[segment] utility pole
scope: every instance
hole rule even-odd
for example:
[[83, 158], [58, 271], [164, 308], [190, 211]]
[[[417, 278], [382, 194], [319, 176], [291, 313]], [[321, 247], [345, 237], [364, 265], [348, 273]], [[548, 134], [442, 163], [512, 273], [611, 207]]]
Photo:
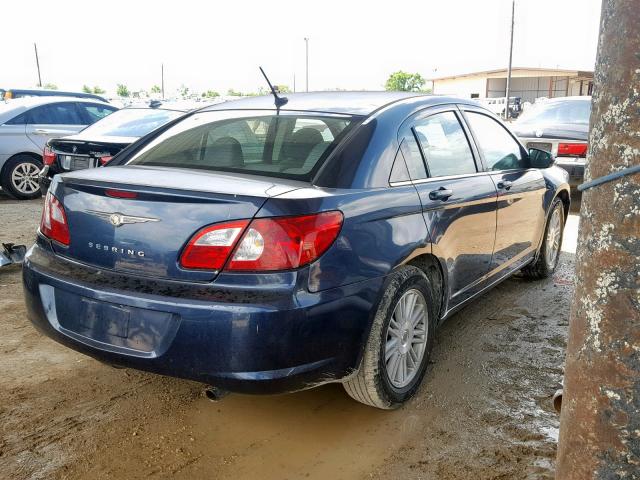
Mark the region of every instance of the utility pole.
[[512, 69], [513, 40], [514, 32], [515, 3], [515, 0], [512, 0], [511, 30], [510, 31], [510, 45], [509, 54], [508, 71], [506, 83], [506, 96], [505, 119], [509, 119], [510, 115], [509, 102], [510, 104], [510, 93]]
[[589, 153], [585, 177], [594, 187], [583, 190], [576, 264], [576, 286], [570, 318], [556, 475], [560, 480], [623, 479], [639, 478], [640, 466], [640, 311], [640, 216], [638, 192], [640, 188], [640, 92], [637, 87], [640, 83], [640, 0], [603, 0], [590, 125]]
[[293, 91], [295, 94], [296, 90], [296, 76], [294, 71], [293, 76]]
[[164, 67], [162, 62], [161, 64], [161, 93], [163, 101], [165, 97], [164, 88]]
[[42, 87], [41, 75], [37, 47], [36, 43], [34, 43], [34, 47], [36, 63], [37, 67], [38, 77], [38, 87]]
[[310, 38], [306, 37], [304, 39], [305, 43], [306, 57], [305, 56], [306, 68], [306, 92], [310, 91], [309, 90], [309, 39]]

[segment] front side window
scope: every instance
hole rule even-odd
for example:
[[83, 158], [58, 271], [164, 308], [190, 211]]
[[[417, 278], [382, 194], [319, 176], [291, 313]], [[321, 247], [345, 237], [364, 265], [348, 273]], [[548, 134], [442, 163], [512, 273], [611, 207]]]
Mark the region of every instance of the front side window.
[[113, 107], [97, 104], [88, 104], [82, 103], [78, 106], [85, 111], [90, 123], [93, 123], [105, 117], [115, 111], [116, 109]]
[[470, 174], [477, 172], [475, 161], [466, 136], [454, 112], [443, 112], [418, 121], [413, 128], [425, 157], [430, 177], [435, 177]]
[[524, 157], [519, 144], [498, 121], [486, 115], [469, 111], [465, 113], [468, 121], [489, 170], [505, 170], [523, 168], [528, 168], [527, 161]]
[[354, 124], [354, 116], [328, 116], [313, 114], [303, 114], [239, 111], [216, 111], [200, 112], [189, 117], [167, 130], [151, 142], [129, 161], [129, 165], [149, 165], [255, 174], [277, 177], [309, 180], [312, 174]]

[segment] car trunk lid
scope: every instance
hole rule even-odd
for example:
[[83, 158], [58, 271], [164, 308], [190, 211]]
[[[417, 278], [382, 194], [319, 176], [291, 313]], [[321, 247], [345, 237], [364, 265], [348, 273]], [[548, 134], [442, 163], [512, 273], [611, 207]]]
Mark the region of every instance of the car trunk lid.
[[139, 167], [125, 166], [73, 172], [60, 176], [52, 187], [54, 195], [64, 204], [71, 237], [70, 245], [66, 247], [54, 244], [54, 248], [60, 255], [94, 266], [129, 273], [181, 280], [207, 281], [215, 278], [215, 271], [189, 270], [180, 267], [179, 258], [181, 251], [192, 235], [204, 226], [231, 220], [253, 218], [267, 198], [300, 188], [299, 182], [282, 182], [234, 174], [156, 167]]

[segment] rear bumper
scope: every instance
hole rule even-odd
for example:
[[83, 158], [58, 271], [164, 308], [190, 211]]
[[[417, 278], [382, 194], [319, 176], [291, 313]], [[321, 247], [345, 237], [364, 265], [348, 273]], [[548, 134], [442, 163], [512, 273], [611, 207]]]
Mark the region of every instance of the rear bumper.
[[[381, 278], [316, 293], [301, 289], [297, 280], [290, 290], [282, 289], [272, 301], [249, 304], [230, 301], [207, 301], [171, 296], [170, 288], [165, 296], [93, 285], [67, 277], [52, 270], [40, 259], [55, 256], [36, 244], [29, 252], [24, 262], [23, 279], [28, 315], [35, 327], [58, 342], [85, 354], [109, 363], [207, 383], [232, 391], [248, 393], [274, 393], [298, 390], [345, 377], [356, 368], [370, 325], [371, 313], [385, 279]], [[252, 292], [247, 291], [245, 297], [251, 297]]]
[[569, 174], [569, 184], [574, 187], [584, 182], [585, 159], [581, 158], [565, 157], [556, 157], [556, 165], [566, 170]]

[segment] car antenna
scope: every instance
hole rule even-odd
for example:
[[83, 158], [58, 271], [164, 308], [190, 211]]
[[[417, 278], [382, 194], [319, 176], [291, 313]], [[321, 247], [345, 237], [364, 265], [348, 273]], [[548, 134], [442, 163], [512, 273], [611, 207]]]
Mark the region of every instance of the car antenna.
[[272, 94], [273, 94], [274, 98], [275, 105], [278, 112], [279, 112], [280, 107], [284, 106], [288, 101], [288, 97], [280, 97], [275, 89], [261, 66], [258, 66], [261, 72], [268, 84]]

